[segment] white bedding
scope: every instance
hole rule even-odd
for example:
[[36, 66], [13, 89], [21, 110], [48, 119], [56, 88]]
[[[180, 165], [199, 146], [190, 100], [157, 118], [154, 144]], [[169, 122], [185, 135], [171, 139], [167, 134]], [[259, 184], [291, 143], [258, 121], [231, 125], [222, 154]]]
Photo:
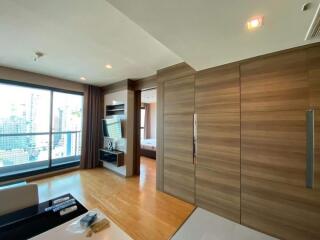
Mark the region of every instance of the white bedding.
[[152, 150], [156, 150], [156, 139], [141, 139], [141, 148], [144, 149]]

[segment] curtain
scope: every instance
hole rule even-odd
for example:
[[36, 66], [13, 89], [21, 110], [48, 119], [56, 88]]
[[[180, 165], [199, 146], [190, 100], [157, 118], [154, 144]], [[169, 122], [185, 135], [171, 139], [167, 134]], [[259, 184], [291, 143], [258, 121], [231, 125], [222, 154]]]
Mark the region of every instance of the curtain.
[[97, 167], [99, 163], [99, 155], [101, 122], [102, 114], [102, 110], [101, 91], [99, 87], [89, 85], [85, 85], [84, 100], [83, 119], [82, 142], [82, 147], [81, 154], [80, 167], [84, 169], [93, 168]]
[[150, 104], [145, 103], [144, 105], [145, 111], [144, 128], [144, 139], [149, 139], [150, 137], [150, 119], [151, 121], [150, 116]]

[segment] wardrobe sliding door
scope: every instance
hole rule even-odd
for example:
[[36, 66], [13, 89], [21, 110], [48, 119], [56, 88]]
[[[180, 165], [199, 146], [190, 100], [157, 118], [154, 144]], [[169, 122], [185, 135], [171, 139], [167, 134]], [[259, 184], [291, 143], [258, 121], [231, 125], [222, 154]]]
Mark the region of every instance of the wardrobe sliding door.
[[194, 165], [193, 130], [194, 102], [194, 75], [188, 76], [165, 81], [164, 84], [164, 163], [164, 191], [172, 195], [191, 203], [194, 203], [195, 186], [194, 185]]
[[244, 64], [241, 67], [242, 112], [241, 117], [241, 220], [242, 224], [283, 239], [301, 240], [306, 239], [320, 239], [320, 192], [308, 187], [308, 165], [307, 144], [309, 144], [310, 117], [307, 113], [309, 106], [309, 86], [306, 62], [306, 51], [296, 51], [294, 52], [268, 57]]
[[225, 66], [211, 69], [199, 72], [196, 76], [196, 94], [195, 96], [196, 108], [197, 133], [196, 138], [197, 142], [196, 151], [196, 204], [223, 217], [227, 218], [236, 222], [240, 222], [240, 105], [239, 74], [239, 66], [235, 64]]

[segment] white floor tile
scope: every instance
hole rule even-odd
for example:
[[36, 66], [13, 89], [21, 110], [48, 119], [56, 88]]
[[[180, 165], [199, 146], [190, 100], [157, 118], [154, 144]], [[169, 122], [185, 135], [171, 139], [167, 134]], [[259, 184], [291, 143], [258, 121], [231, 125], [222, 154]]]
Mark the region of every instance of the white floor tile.
[[217, 215], [205, 210], [201, 208], [197, 208], [178, 231], [173, 237], [172, 240], [273, 240], [277, 239], [267, 235], [246, 227], [221, 217]]

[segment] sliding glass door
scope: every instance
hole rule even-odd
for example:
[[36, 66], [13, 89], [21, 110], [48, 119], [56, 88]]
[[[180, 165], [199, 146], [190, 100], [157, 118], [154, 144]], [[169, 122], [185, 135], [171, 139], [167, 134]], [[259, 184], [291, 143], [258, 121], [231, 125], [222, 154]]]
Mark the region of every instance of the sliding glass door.
[[51, 151], [52, 161], [52, 165], [58, 165], [72, 162], [80, 160], [81, 148], [81, 139], [82, 119], [82, 115], [83, 97], [79, 95], [70, 94], [58, 92], [53, 92], [53, 115], [52, 122], [52, 146]]
[[56, 166], [66, 166], [71, 163], [79, 163], [80, 158], [81, 146], [82, 114], [83, 96], [78, 94], [73, 94], [61, 92], [55, 90], [0, 83], [0, 101], [1, 105], [0, 110], [0, 179], [4, 179], [9, 176], [15, 176], [32, 172], [34, 173], [52, 170]]

